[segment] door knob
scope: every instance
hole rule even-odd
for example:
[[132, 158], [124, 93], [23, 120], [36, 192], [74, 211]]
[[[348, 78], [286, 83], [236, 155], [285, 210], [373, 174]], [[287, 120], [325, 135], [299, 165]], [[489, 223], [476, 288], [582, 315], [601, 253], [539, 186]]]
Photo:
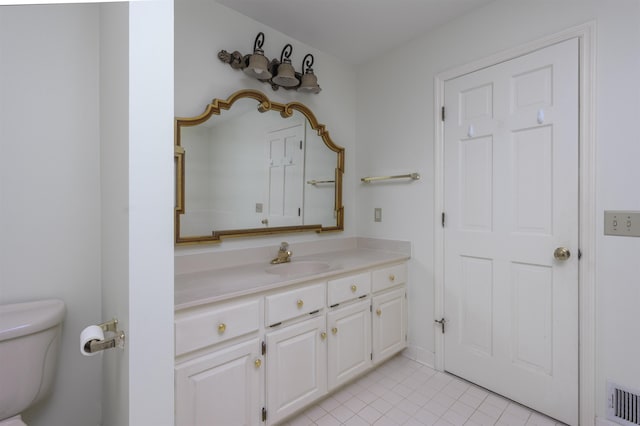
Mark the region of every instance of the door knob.
[[565, 247], [559, 247], [555, 249], [554, 254], [554, 258], [558, 260], [564, 261], [569, 259], [571, 255], [570, 250]]

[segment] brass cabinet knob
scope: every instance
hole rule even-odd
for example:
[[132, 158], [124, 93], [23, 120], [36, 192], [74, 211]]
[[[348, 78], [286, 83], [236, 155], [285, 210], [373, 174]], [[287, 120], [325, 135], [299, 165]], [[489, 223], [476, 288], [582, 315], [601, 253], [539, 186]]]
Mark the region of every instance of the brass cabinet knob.
[[296, 303], [297, 303], [297, 307], [300, 308], [302, 308], [304, 303], [302, 299], [298, 299]]
[[379, 316], [381, 316], [382, 312], [380, 308], [377, 308], [376, 310], [376, 314]]
[[332, 332], [334, 335], [337, 334], [338, 330], [336, 327], [333, 327], [332, 330]]
[[351, 285], [351, 291], [355, 293], [357, 291], [357, 287], [354, 283], [354, 285]]
[[262, 363], [261, 359], [259, 358], [257, 358], [254, 362], [254, 364], [256, 368], [260, 368]]
[[220, 323], [218, 326], [218, 332], [222, 334], [223, 333], [226, 331], [226, 324], [224, 323]]
[[326, 331], [325, 333], [324, 331], [320, 333], [320, 336], [322, 340], [325, 340], [327, 336]]
[[389, 280], [393, 282], [394, 280], [395, 282], [395, 276], [394, 274], [390, 274], [389, 276]]

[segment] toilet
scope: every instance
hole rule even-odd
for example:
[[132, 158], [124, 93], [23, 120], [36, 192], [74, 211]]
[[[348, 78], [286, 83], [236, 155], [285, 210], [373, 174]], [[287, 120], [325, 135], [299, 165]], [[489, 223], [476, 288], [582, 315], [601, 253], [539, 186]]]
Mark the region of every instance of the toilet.
[[64, 301], [55, 299], [51, 299], [20, 303], [0, 305], [0, 396], [0, 426], [26, 426], [21, 417], [22, 412], [42, 399], [49, 391], [55, 375], [62, 325], [65, 309]]

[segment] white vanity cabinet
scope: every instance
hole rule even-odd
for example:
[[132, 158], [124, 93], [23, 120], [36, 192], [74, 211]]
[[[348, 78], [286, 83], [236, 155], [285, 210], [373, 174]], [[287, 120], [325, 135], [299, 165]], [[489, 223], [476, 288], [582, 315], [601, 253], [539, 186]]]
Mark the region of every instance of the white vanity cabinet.
[[264, 405], [264, 395], [262, 391], [264, 380], [264, 372], [262, 352], [262, 342], [259, 337], [261, 301], [258, 297], [233, 302], [208, 305], [178, 312], [175, 319], [176, 362], [175, 371], [176, 406], [175, 411], [175, 424], [193, 426], [217, 424], [261, 425], [260, 411]]
[[326, 355], [327, 357], [324, 308], [325, 302], [326, 282], [321, 282], [301, 286], [267, 295], [265, 299], [265, 321], [268, 328], [266, 335], [266, 376], [267, 424], [273, 424], [327, 393]]
[[406, 347], [407, 333], [407, 307], [406, 290], [407, 268], [406, 263], [376, 270], [372, 274], [372, 285], [374, 293], [372, 299], [372, 363], [377, 364], [400, 351]]
[[310, 279], [280, 287], [275, 287], [229, 299], [177, 310], [175, 317], [175, 358], [176, 426], [219, 425], [273, 425], [302, 410], [325, 395], [361, 375], [375, 365], [401, 351], [406, 346], [407, 318], [406, 286], [407, 263], [398, 261], [381, 267], [357, 270], [353, 273], [330, 276], [321, 280]]
[[225, 425], [261, 425], [260, 411], [262, 406], [262, 362], [259, 339], [255, 338], [245, 342], [220, 349], [192, 360], [177, 365], [175, 370], [176, 404], [175, 425], [206, 426], [214, 424]]
[[268, 424], [273, 424], [279, 421], [327, 393], [327, 352], [324, 314], [314, 317], [266, 334], [266, 380], [267, 420]]
[[328, 356], [328, 382], [329, 390], [333, 390], [369, 369], [371, 365], [371, 300], [369, 298], [331, 311], [327, 314]]

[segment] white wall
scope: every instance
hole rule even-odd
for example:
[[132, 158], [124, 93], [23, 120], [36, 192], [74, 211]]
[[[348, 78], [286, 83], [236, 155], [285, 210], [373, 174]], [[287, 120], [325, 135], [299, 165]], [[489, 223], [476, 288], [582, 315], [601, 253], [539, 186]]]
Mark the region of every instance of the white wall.
[[3, 162], [0, 171], [0, 304], [47, 298], [61, 298], [67, 306], [58, 371], [52, 396], [24, 414], [24, 419], [31, 426], [78, 426], [97, 425], [100, 420], [101, 377], [99, 360], [84, 358], [78, 350], [78, 336], [83, 326], [101, 321], [100, 232], [100, 163], [98, 83], [99, 8], [95, 5], [71, 6], [22, 6], [0, 7], [0, 142]]
[[[226, 98], [238, 90], [250, 88], [262, 91], [274, 101], [281, 102], [299, 101], [311, 109], [320, 123], [325, 124], [335, 143], [346, 148], [344, 200], [345, 210], [345, 232], [320, 235], [313, 233], [289, 234], [285, 236], [226, 240], [219, 245], [204, 247], [183, 247], [176, 250], [179, 255], [199, 251], [217, 251], [257, 246], [273, 246], [274, 250], [284, 238], [290, 242], [351, 236], [355, 235], [355, 218], [354, 185], [350, 184], [355, 178], [355, 72], [353, 68], [324, 53], [303, 44], [212, 1], [198, 0], [175, 0], [175, 114], [183, 117], [200, 115], [213, 98]], [[256, 34], [261, 31], [265, 33], [265, 55], [270, 58], [279, 57], [284, 44], [291, 43], [293, 47], [292, 63], [299, 70], [304, 57], [308, 52], [315, 56], [314, 69], [323, 92], [316, 95], [283, 90], [273, 91], [270, 86], [249, 78], [218, 59], [216, 54], [223, 49], [231, 52], [237, 50], [244, 54], [251, 52]]]
[[[101, 211], [102, 310], [102, 321], [117, 317], [120, 329], [129, 331], [130, 315], [129, 288], [129, 213], [129, 158], [129, 78], [129, 12], [127, 2], [100, 5], [100, 135]], [[102, 412], [101, 425], [127, 425], [129, 410], [129, 391], [127, 378], [129, 373], [129, 357], [125, 351], [116, 350], [94, 357], [91, 361], [96, 367], [103, 366], [103, 380], [101, 404]]]
[[[597, 239], [596, 243], [598, 348], [596, 409], [599, 416], [604, 414], [604, 383], [607, 377], [640, 389], [640, 340], [638, 336], [640, 288], [640, 239], [602, 236], [603, 209], [625, 209], [640, 210], [640, 197], [635, 183], [640, 182], [640, 170], [637, 166], [640, 150], [636, 127], [640, 117], [640, 86], [637, 79], [640, 74], [640, 3], [636, 0], [576, 0], [521, 2], [498, 0], [485, 7], [434, 30], [410, 43], [358, 68], [356, 167], [356, 175], [419, 171], [424, 179], [405, 185], [363, 187], [357, 190], [357, 236], [412, 240], [413, 256], [410, 269], [410, 342], [426, 359], [434, 350], [433, 304], [434, 276], [433, 228], [434, 224], [434, 140], [433, 81], [438, 73], [592, 20], [597, 23], [597, 176]], [[383, 223], [373, 223], [372, 216], [373, 207], [383, 207]], [[393, 101], [393, 108], [380, 108], [380, 102]], [[386, 120], [371, 119], [380, 115], [382, 110]], [[400, 73], [402, 78], [389, 77]]]
[[[120, 291], [128, 292], [129, 316], [127, 349], [129, 356], [129, 374], [117, 372], [124, 383], [128, 378], [129, 410], [128, 425], [174, 426], [174, 337], [173, 328], [174, 278], [173, 259], [174, 255], [173, 234], [174, 181], [173, 168], [173, 54], [172, 50], [174, 13], [173, 0], [129, 2], [129, 126], [128, 239], [129, 255], [128, 284], [121, 284]], [[123, 426], [115, 421], [112, 426]]]

